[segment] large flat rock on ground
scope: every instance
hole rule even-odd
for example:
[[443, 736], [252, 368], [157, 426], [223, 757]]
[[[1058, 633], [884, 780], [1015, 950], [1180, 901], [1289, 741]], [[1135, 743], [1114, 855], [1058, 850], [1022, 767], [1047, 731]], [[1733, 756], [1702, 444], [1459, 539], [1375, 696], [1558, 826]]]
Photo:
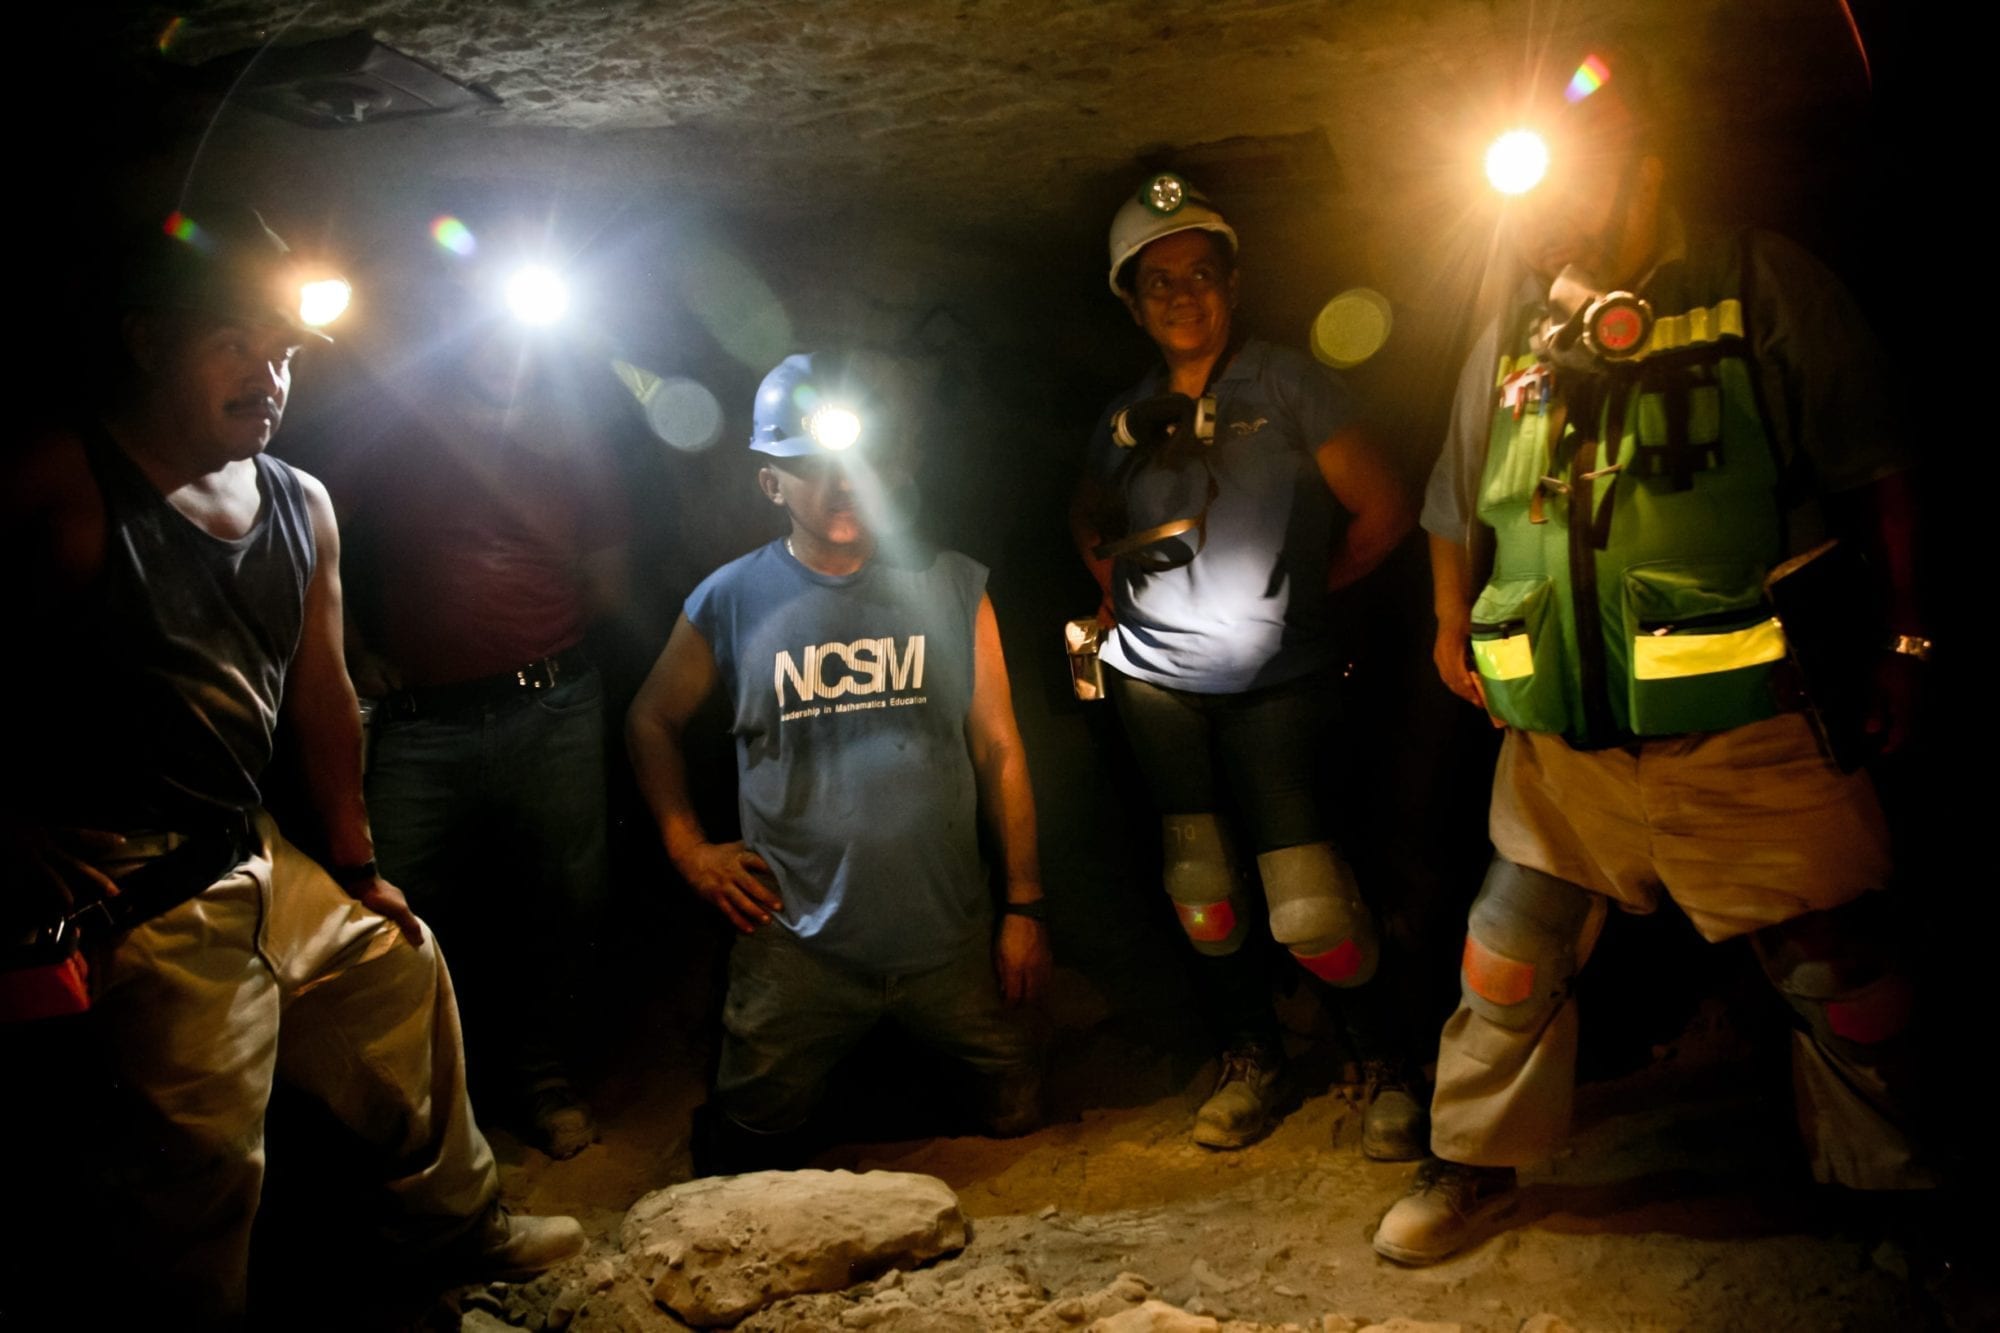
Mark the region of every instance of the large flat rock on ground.
[[727, 1325], [774, 1301], [799, 1293], [839, 1290], [892, 1268], [910, 1268], [965, 1247], [966, 1224], [953, 1191], [935, 1176], [899, 1172], [771, 1171], [689, 1182], [645, 1195], [628, 1211], [620, 1241], [657, 1300], [697, 1327]]

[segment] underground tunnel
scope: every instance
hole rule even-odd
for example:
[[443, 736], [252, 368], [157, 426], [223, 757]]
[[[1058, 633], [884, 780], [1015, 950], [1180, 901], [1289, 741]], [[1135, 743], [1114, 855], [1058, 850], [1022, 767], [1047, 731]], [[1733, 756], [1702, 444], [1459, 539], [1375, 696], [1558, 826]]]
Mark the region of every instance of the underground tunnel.
[[[334, 635], [365, 726], [370, 843], [336, 846], [324, 736], [293, 692], [329, 686], [279, 667], [245, 801], [344, 886], [400, 882], [448, 960], [464, 1028], [464, 1083], [514, 1217], [575, 1217], [583, 1246], [536, 1273], [472, 1274], [383, 1226], [381, 1157], [285, 1035], [329, 1010], [259, 926], [204, 985], [278, 976], [268, 1111], [213, 1154], [257, 1155], [247, 1202], [194, 1218], [140, 1206], [142, 1084], [110, 990], [131, 951], [80, 924], [80, 1012], [3, 1023], [10, 1198], [0, 1329], [91, 1327], [144, 1310], [167, 1327], [206, 1326], [180, 1293], [194, 1259], [147, 1278], [146, 1260], [235, 1207], [249, 1241], [242, 1288], [215, 1327], [617, 1331], [733, 1326], [751, 1330], [1591, 1330], [1981, 1328], [2000, 1315], [1981, 1257], [1974, 1019], [1990, 918], [1965, 810], [1981, 772], [1962, 534], [1975, 481], [1929, 457], [1967, 425], [1944, 416], [1973, 317], [1938, 271], [1972, 245], [1919, 160], [1948, 117], [1932, 77], [1949, 29], [1879, 0], [135, 4], [36, 15], [16, 35], [47, 56], [17, 151], [11, 251], [21, 261], [16, 427], [8, 434], [10, 611], [66, 634], [45, 442], [65, 432], [135, 457], [133, 386], [156, 383], [131, 256], [164, 245], [218, 271], [253, 207], [286, 271], [345, 285], [329, 341], [287, 314], [302, 350], [261, 424], [269, 456], [323, 482], [339, 531]], [[1893, 754], [1818, 757], [1795, 690], [1746, 725], [1796, 724], [1808, 757], [1859, 804], [1780, 810], [1778, 768], [1747, 751], [1704, 778], [1759, 828], [1788, 814], [1805, 858], [1876, 877], [1822, 902], [1796, 871], [1702, 844], [1714, 881], [1764, 874], [1779, 886], [1744, 915], [1588, 881], [1622, 832], [1578, 834], [1585, 859], [1510, 871], [1567, 911], [1543, 970], [1479, 940], [1511, 849], [1495, 783], [1535, 735], [1598, 725], [1526, 721], [1520, 679], [1552, 669], [1538, 607], [1464, 589], [1454, 696], [1434, 565], [1498, 524], [1487, 452], [1574, 383], [1618, 383], [1639, 397], [1603, 472], [1557, 457], [1551, 441], [1499, 541], [1503, 563], [1582, 516], [1542, 579], [1595, 618], [1670, 594], [1625, 570], [1627, 601], [1595, 599], [1584, 568], [1638, 541], [1588, 499], [1706, 495], [1753, 453], [1763, 489], [1726, 515], [1845, 552], [1878, 539], [1862, 492], [1893, 491], [1887, 554], [1824, 589], [1882, 658], [1887, 640], [1917, 722]], [[1037, 1127], [1000, 1136], [983, 1117], [991, 1088], [936, 1040], [951, 1000], [859, 1036], [819, 1082], [804, 1122], [766, 1133], [713, 1107], [750, 1047], [745, 939], [762, 932], [766, 976], [808, 985], [799, 938], [865, 916], [892, 950], [924, 940], [926, 843], [971, 860], [977, 971], [1017, 936], [1047, 951], [1034, 997], [1007, 1010], [1041, 1054]], [[1421, 1263], [1383, 1257], [1378, 1233], [1434, 1142], [1382, 1148], [1372, 1109], [1500, 1059], [1463, 1034], [1548, 1002], [1535, 1059], [1575, 1060], [1567, 1134], [1522, 1159], [1505, 1204]], [[99, 709], [117, 639], [16, 643], [40, 717], [9, 762], [10, 899], [31, 904], [40, 812], [75, 793], [110, 809], [144, 764], [170, 780], [183, 746], [138, 689]], [[862, 575], [813, 565], [812, 478], [866, 474], [866, 563], [970, 571], [955, 650], [900, 629], [817, 629], [775, 667], [782, 715], [750, 702], [771, 691], [752, 591], [787, 617]], [[1580, 298], [1521, 257], [1525, 206], [1490, 185], [1482, 156], [1502, 130], [1607, 124], [1665, 173], [1649, 250], [1622, 221], [1653, 178], [1553, 138], [1547, 187], [1598, 173], [1615, 251], [1640, 256]], [[1722, 627], [1732, 680], [1807, 652], [1758, 555], [1735, 602], [1673, 612], [1613, 655], [1631, 699], [1695, 671], [1682, 630]], [[1231, 650], [1261, 632], [1292, 673], [1230, 675], [1200, 636], [1149, 641], [1105, 624], [1178, 578], [1213, 605], [1228, 533], [1257, 529], [1277, 610], [1204, 622]], [[1104, 556], [1108, 510], [1080, 502], [1147, 466], [1145, 404], [1171, 403], [1191, 518], [1158, 567]], [[943, 761], [883, 753], [815, 770], [775, 729], [888, 727], [864, 700], [958, 709]], [[1845, 1189], [1818, 1135], [1826, 1082], [1921, 1145], [1909, 1176]], [[1711, 401], [1846, 440], [1822, 495], [1784, 446], [1683, 456]], [[1637, 702], [1564, 754], [1632, 767], [1739, 723], [1638, 723]], [[1292, 700], [1232, 749], [1143, 720], [1165, 698]], [[1247, 1049], [1224, 1009], [1253, 1013], [1273, 1080], [1255, 1124], [1204, 1138], [1212, 1101]], [[1840, 914], [1897, 979], [1791, 962], [1789, 920]], [[1315, 423], [1282, 455], [1285, 487], [1252, 503], [1212, 457], [1268, 424]], [[1892, 1115], [1873, 1066], [1814, 1055], [1914, 1013], [1898, 1076], [1913, 1093]], [[1728, 301], [1647, 287], [1690, 253], [1726, 255]], [[832, 895], [801, 925], [789, 826], [810, 827]], [[1712, 564], [1745, 549], [1722, 512], [1683, 525], [1684, 543]], [[8, 969], [52, 958], [28, 907], [3, 914]], [[1295, 780], [1311, 832], [1266, 836], [1261, 794]], [[223, 1041], [205, 1017], [152, 1012], [159, 1051]], [[1204, 382], [1175, 374], [1183, 309], [1212, 333]], [[784, 890], [777, 920], [740, 933], [717, 899]], [[1349, 914], [1298, 936], [1279, 923], [1297, 892]], [[692, 886], [690, 846], [767, 854]], [[874, 849], [909, 875], [848, 878], [840, 856]], [[1108, 645], [1095, 676], [1065, 626], [1097, 626]], [[371, 1035], [412, 1023], [409, 1007], [347, 1021]], [[940, 1197], [928, 1239], [884, 1237]], [[823, 408], [858, 412], [851, 455]], [[1796, 358], [1832, 407], [1780, 377]]]

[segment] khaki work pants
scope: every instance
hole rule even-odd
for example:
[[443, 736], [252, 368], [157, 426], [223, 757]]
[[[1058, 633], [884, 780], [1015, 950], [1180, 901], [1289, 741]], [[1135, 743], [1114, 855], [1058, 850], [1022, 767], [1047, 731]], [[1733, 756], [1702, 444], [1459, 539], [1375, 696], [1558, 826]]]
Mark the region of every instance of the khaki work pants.
[[[1845, 996], [1824, 978], [1852, 968], [1851, 960], [1878, 941], [1834, 939], [1817, 970], [1784, 962], [1792, 933], [1842, 934], [1811, 915], [1841, 907], [1884, 885], [1890, 872], [1888, 832], [1868, 777], [1842, 773], [1823, 759], [1802, 716], [1786, 715], [1725, 732], [1585, 753], [1550, 735], [1509, 731], [1498, 763], [1489, 821], [1497, 856], [1577, 885], [1590, 896], [1562, 950], [1570, 967], [1581, 967], [1596, 939], [1608, 900], [1631, 912], [1652, 912], [1666, 893], [1711, 943], [1750, 933], [1768, 972], [1795, 1009], [1814, 1014]], [[1472, 1165], [1528, 1165], [1549, 1159], [1568, 1134], [1579, 1027], [1575, 1001], [1566, 994], [1531, 1023], [1508, 1025], [1465, 998], [1443, 1029], [1433, 1110], [1433, 1151], [1442, 1158]], [[1861, 1188], [1901, 1188], [1933, 1183], [1917, 1165], [1881, 1070], [1817, 1024], [1794, 1035], [1794, 1085], [1815, 1178]]]
[[106, 1273], [132, 1290], [110, 1294], [114, 1305], [137, 1300], [174, 1322], [210, 1323], [236, 1316], [245, 1303], [249, 1242], [264, 1171], [264, 1117], [275, 1077], [281, 1076], [317, 1099], [364, 1143], [379, 1151], [395, 1216], [384, 1228], [389, 1239], [416, 1247], [444, 1242], [479, 1218], [497, 1195], [496, 1165], [467, 1100], [459, 1019], [449, 976], [433, 936], [414, 949], [389, 922], [355, 902], [258, 812], [259, 853], [199, 895], [130, 931], [101, 968], [94, 1007], [106, 1028], [116, 1071], [148, 1120], [136, 1165], [122, 1169], [118, 1187], [130, 1212], [111, 1222], [120, 1262]]

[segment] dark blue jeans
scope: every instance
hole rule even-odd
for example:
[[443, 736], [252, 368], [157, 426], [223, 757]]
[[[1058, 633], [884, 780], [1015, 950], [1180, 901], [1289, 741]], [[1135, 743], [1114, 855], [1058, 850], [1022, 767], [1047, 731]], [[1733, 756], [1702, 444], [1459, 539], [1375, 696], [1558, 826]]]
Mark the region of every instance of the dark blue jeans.
[[1161, 814], [1212, 813], [1230, 806], [1240, 818], [1239, 834], [1247, 834], [1250, 855], [1317, 842], [1329, 837], [1315, 778], [1331, 726], [1338, 715], [1338, 679], [1330, 669], [1274, 686], [1236, 694], [1210, 695], [1165, 688], [1130, 677], [1107, 666], [1104, 670], [1139, 767]]
[[505, 1078], [516, 1096], [561, 1073], [556, 1036], [584, 969], [593, 920], [607, 893], [603, 686], [594, 669], [550, 689], [448, 713], [378, 721], [365, 788], [378, 861], [385, 876], [404, 890], [413, 906], [449, 944], [475, 1067]]
[[[1106, 666], [1104, 672], [1140, 770], [1161, 814], [1222, 813], [1237, 833], [1240, 851], [1247, 856], [1331, 839], [1318, 778], [1340, 711], [1338, 675], [1330, 668], [1281, 684], [1235, 694], [1200, 694], [1152, 685]], [[1248, 1038], [1276, 1045], [1281, 1035], [1271, 1001], [1267, 949], [1254, 940], [1230, 956], [1197, 955], [1199, 975], [1212, 1020], [1224, 1042]], [[1334, 999], [1357, 1055], [1373, 1059], [1394, 1043], [1392, 1018], [1380, 1009], [1373, 984]]]

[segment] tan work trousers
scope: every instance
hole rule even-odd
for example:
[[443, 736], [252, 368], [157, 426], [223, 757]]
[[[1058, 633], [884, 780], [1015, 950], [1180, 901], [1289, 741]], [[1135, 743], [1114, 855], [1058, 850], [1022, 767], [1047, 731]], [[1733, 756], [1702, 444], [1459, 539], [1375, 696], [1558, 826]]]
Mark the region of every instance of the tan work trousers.
[[141, 1102], [148, 1123], [139, 1164], [121, 1182], [130, 1211], [109, 1221], [123, 1263], [107, 1268], [106, 1277], [133, 1290], [107, 1293], [114, 1305], [137, 1299], [164, 1315], [201, 1325], [233, 1317], [245, 1304], [250, 1235], [264, 1171], [264, 1119], [275, 1075], [311, 1094], [380, 1156], [395, 1215], [384, 1227], [388, 1239], [418, 1246], [444, 1242], [479, 1218], [497, 1195], [496, 1164], [468, 1103], [458, 1014], [447, 969], [433, 937], [413, 948], [388, 921], [353, 900], [258, 811], [259, 852], [206, 891], [128, 932], [101, 968], [94, 1007], [106, 1027], [117, 1074]]
[[[1596, 940], [1606, 898], [1628, 911], [1648, 913], [1668, 894], [1710, 942], [1781, 925], [1809, 913], [1838, 907], [1884, 885], [1890, 870], [1887, 827], [1869, 778], [1841, 772], [1822, 757], [1803, 717], [1785, 715], [1725, 732], [1655, 741], [1604, 751], [1577, 751], [1555, 736], [1511, 730], [1502, 745], [1492, 798], [1489, 831], [1498, 856], [1604, 896], [1583, 917], [1568, 958], [1579, 968]], [[1578, 1030], [1575, 1000], [1566, 996], [1536, 1024], [1504, 1026], [1464, 999], [1443, 1030], [1433, 1111], [1433, 1152], [1446, 1159], [1476, 1165], [1529, 1165], [1550, 1158], [1569, 1132]], [[1803, 1031], [1794, 1037], [1794, 1081], [1815, 1176], [1866, 1189], [1929, 1184], [1912, 1166], [1912, 1149], [1890, 1114], [1891, 1098], [1876, 1074]]]

